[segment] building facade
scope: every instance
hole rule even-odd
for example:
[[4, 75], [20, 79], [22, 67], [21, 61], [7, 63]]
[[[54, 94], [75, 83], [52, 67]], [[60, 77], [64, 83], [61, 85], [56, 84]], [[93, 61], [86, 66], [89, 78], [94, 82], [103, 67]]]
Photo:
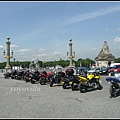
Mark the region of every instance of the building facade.
[[106, 41], [104, 41], [104, 44], [100, 52], [97, 57], [94, 58], [96, 59], [94, 59], [96, 63], [96, 67], [106, 67], [110, 66], [111, 63], [114, 63], [115, 59], [115, 55], [114, 57], [110, 52], [109, 47]]

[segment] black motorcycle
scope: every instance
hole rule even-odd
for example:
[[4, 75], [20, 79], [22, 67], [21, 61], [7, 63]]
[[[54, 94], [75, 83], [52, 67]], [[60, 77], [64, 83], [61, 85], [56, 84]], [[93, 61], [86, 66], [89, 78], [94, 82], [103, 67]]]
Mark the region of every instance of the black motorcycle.
[[17, 75], [18, 70], [17, 72], [17, 70], [13, 70], [11, 73], [11, 79], [16, 79]]
[[39, 81], [40, 77], [40, 72], [38, 71], [34, 71], [36, 72], [31, 72], [33, 73], [29, 75], [29, 79], [32, 84], [36, 83], [35, 82]]
[[4, 74], [4, 78], [7, 79], [10, 77], [11, 77], [11, 72], [8, 72], [8, 71]]
[[18, 71], [16, 75], [16, 79], [19, 80], [23, 79], [23, 75], [24, 71]]
[[30, 78], [31, 80], [30, 76], [32, 73], [32, 71], [28, 70], [23, 73], [23, 77], [24, 81], [29, 82], [30, 82]]
[[71, 68], [67, 68], [69, 69], [66, 69], [64, 77], [61, 78], [61, 80], [62, 88], [65, 89], [68, 87], [72, 87], [71, 86], [70, 82], [74, 80], [72, 79], [75, 79], [75, 76], [72, 74], [74, 74], [74, 70]]
[[79, 84], [80, 82], [78, 76], [81, 76], [86, 77], [87, 76], [87, 72], [83, 69], [79, 70], [78, 70], [76, 75], [72, 75], [70, 78], [69, 85], [70, 83], [72, 91], [79, 90]]
[[63, 72], [57, 72], [55, 71], [52, 75], [51, 73], [50, 83], [50, 87], [52, 87], [54, 83], [55, 84], [61, 85], [61, 77], [64, 77], [65, 75], [65, 73]]
[[120, 77], [114, 78], [116, 77], [108, 77], [107, 76], [106, 81], [111, 84], [109, 90], [110, 94], [110, 98], [115, 97], [117, 97], [118, 93], [120, 93]]

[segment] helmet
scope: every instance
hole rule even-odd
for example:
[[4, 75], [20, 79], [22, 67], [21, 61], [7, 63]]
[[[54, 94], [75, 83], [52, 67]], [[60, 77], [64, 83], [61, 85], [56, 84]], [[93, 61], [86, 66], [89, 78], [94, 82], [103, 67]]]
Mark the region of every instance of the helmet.
[[65, 71], [67, 75], [73, 75], [74, 74], [74, 70], [72, 69], [68, 69]]

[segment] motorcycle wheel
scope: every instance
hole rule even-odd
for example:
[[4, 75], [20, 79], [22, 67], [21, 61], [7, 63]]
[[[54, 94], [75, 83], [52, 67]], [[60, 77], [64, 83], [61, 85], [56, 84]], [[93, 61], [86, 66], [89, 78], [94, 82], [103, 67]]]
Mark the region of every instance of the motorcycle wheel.
[[75, 90], [74, 82], [71, 86], [72, 91], [76, 91]]
[[50, 82], [50, 87], [54, 86], [53, 85], [53, 82]]
[[28, 82], [29, 82], [29, 78], [25, 78], [25, 81]]
[[111, 87], [110, 85], [109, 92], [110, 90], [110, 94], [111, 96], [109, 97], [116, 97], [116, 93], [114, 92], [116, 92], [116, 88], [112, 85]]
[[34, 82], [31, 78], [31, 84], [34, 84], [35, 82], [35, 80]]
[[81, 83], [79, 83], [79, 89], [80, 93], [85, 93], [87, 90], [85, 86], [86, 85], [84, 85]]
[[11, 79], [14, 79], [13, 75], [12, 77], [11, 75]]
[[8, 78], [5, 74], [4, 78], [7, 79]]
[[100, 91], [101, 89], [102, 91], [103, 87], [101, 83], [100, 81], [97, 85], [97, 87]]
[[20, 80], [21, 80], [21, 77], [18, 76], [17, 79]]
[[41, 85], [45, 85], [45, 80], [44, 79], [40, 79], [40, 81], [39, 81]]
[[64, 84], [62, 84], [62, 88], [65, 89], [66, 89], [66, 85]]

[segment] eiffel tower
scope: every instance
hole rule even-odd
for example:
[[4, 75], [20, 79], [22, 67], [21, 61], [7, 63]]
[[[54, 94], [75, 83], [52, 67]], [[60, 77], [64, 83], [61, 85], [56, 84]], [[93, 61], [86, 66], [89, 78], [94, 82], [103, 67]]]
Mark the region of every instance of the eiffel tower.
[[106, 67], [110, 66], [111, 63], [114, 63], [115, 59], [115, 55], [114, 57], [110, 52], [109, 47], [106, 41], [104, 41], [104, 44], [100, 52], [97, 57], [96, 56], [94, 60], [96, 61], [96, 66], [101, 67]]

